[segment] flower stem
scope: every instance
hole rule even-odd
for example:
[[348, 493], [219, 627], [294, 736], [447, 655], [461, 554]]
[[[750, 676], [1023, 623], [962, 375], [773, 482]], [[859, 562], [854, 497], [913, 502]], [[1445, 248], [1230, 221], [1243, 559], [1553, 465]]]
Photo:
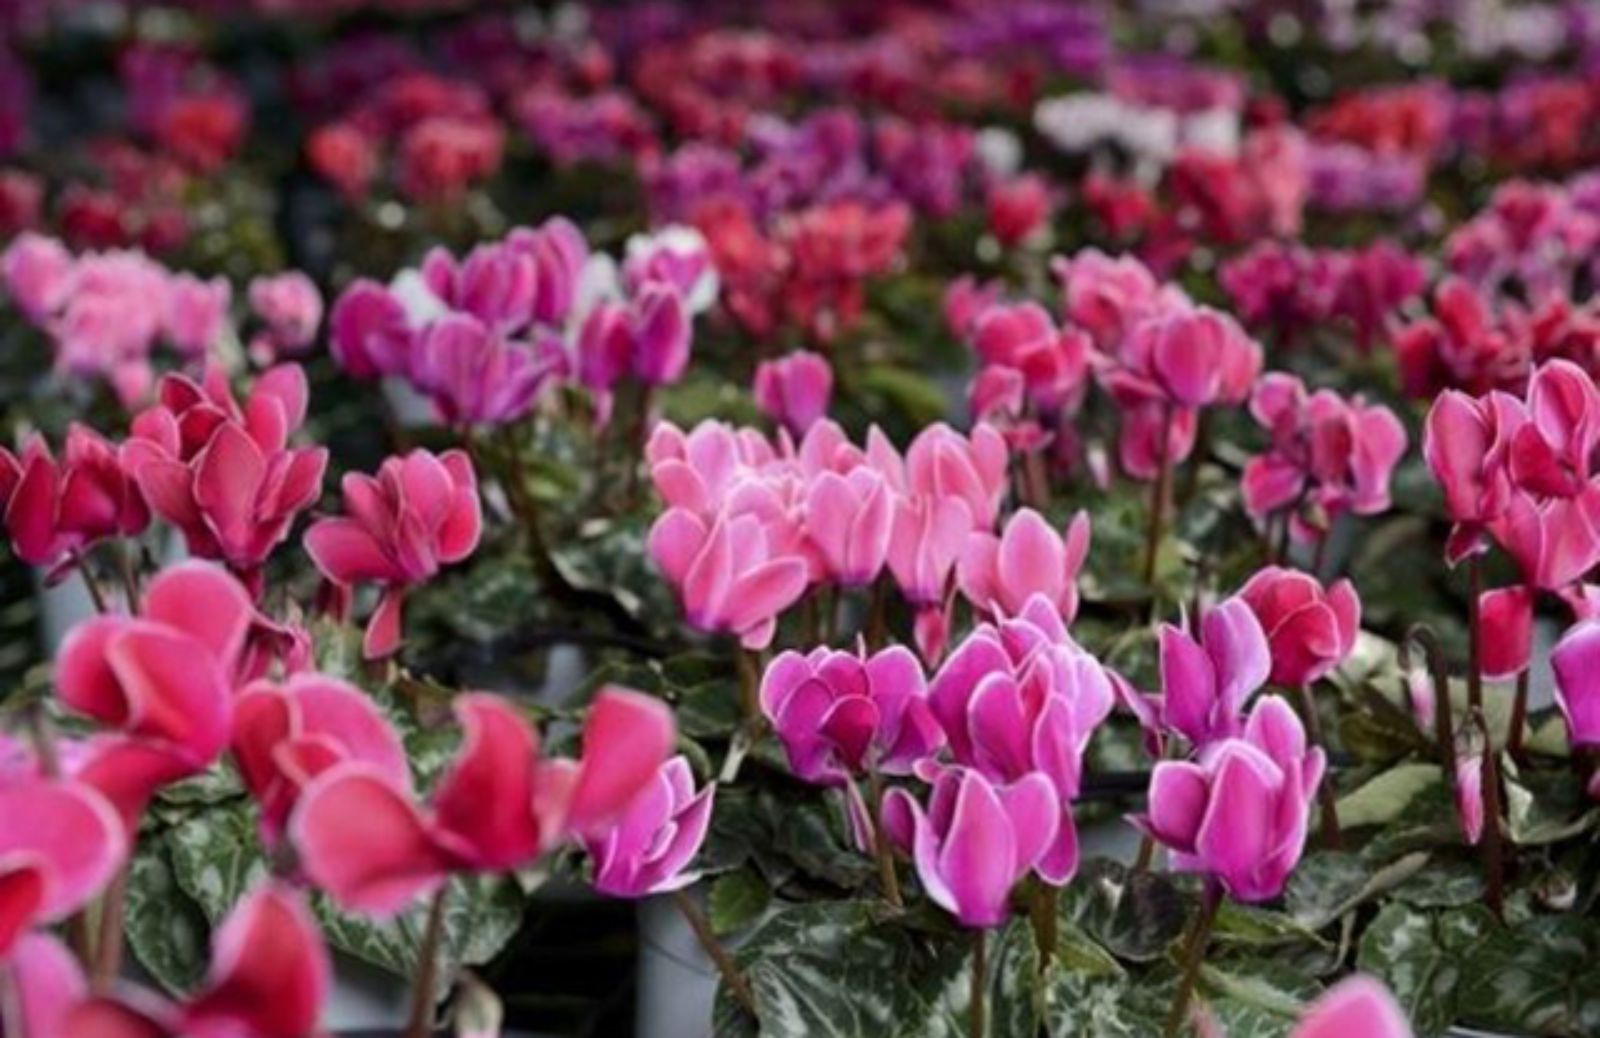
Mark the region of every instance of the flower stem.
[[130, 614], [138, 612], [142, 595], [139, 574], [135, 564], [134, 553], [126, 542], [118, 545], [119, 574], [127, 600], [127, 607]]
[[684, 890], [676, 890], [671, 896], [704, 950], [718, 970], [730, 994], [746, 1012], [753, 1016], [757, 1015], [755, 998], [747, 980], [737, 964], [718, 940], [709, 922], [697, 904]]
[[108, 602], [103, 590], [92, 573], [85, 555], [77, 547], [70, 550], [70, 557], [75, 567], [79, 571], [97, 613], [103, 615], [109, 613]]
[[1058, 921], [1057, 917], [1059, 888], [1041, 880], [1035, 882], [1033, 893], [1030, 903], [1030, 915], [1040, 967], [1046, 967], [1055, 958], [1058, 942]]
[[449, 887], [447, 882], [435, 894], [431, 902], [424, 935], [419, 949], [413, 985], [411, 1010], [405, 1034], [407, 1038], [428, 1038], [431, 1028], [439, 961], [439, 952], [443, 936], [446, 899]]
[[866, 637], [869, 650], [875, 652], [884, 646], [887, 633], [887, 579], [881, 575], [874, 583], [872, 588], [867, 633]]
[[903, 900], [899, 887], [892, 847], [882, 821], [882, 804], [884, 793], [882, 778], [875, 763], [869, 763], [868, 772], [869, 794], [868, 815], [872, 824], [874, 847], [884, 896], [889, 905], [896, 909], [903, 908]]
[[[1330, 768], [1323, 776], [1318, 788], [1323, 843], [1327, 849], [1338, 850], [1343, 848], [1343, 839], [1337, 813], [1337, 798]], [[1309, 686], [1301, 685], [1297, 691], [1309, 738], [1312, 745], [1327, 751], [1317, 706]]]
[[744, 758], [761, 737], [763, 722], [759, 700], [760, 666], [759, 654], [751, 650], [739, 649], [737, 655], [740, 681], [739, 692], [743, 722], [735, 732], [719, 773], [719, 782], [730, 783], [736, 779]]
[[1507, 750], [1513, 760], [1521, 763], [1524, 758], [1524, 743], [1530, 679], [1531, 663], [1518, 674], [1516, 688], [1507, 736]]
[[1151, 588], [1153, 596], [1159, 551], [1163, 535], [1172, 473], [1172, 464], [1170, 456], [1170, 441], [1175, 416], [1173, 406], [1169, 404], [1165, 408], [1159, 453], [1157, 477], [1152, 489], [1149, 507], [1149, 525], [1147, 531], [1144, 576], [1145, 585]]
[[1214, 879], [1208, 877], [1200, 908], [1186, 941], [1183, 953], [1183, 973], [1163, 1033], [1166, 1038], [1174, 1038], [1181, 1033], [1188, 1022], [1190, 1006], [1212, 926], [1221, 903], [1223, 893], [1221, 885]]
[[1498, 758], [1484, 718], [1481, 663], [1482, 659], [1480, 601], [1483, 591], [1482, 556], [1475, 554], [1468, 558], [1469, 667], [1467, 678], [1469, 712], [1484, 737], [1485, 749], [1482, 783], [1483, 791], [1484, 831], [1482, 849], [1486, 879], [1486, 902], [1497, 917], [1503, 918], [1503, 866], [1501, 845], [1499, 775]]
[[987, 1033], [985, 995], [987, 987], [986, 930], [981, 928], [973, 930], [973, 958], [970, 993], [969, 1038], [985, 1038]]
[[98, 938], [96, 943], [92, 985], [95, 991], [105, 991], [115, 983], [121, 969], [124, 945], [124, 926], [129, 870], [125, 865], [117, 874], [102, 898]]

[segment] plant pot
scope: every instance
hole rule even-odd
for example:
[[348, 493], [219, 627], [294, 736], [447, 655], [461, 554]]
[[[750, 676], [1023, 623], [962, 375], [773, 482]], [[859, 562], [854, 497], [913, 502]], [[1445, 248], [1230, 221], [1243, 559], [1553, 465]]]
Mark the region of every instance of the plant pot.
[[715, 968], [698, 943], [690, 927], [668, 896], [643, 899], [637, 904], [640, 936], [635, 1034], [641, 1038], [706, 1038], [719, 980]]

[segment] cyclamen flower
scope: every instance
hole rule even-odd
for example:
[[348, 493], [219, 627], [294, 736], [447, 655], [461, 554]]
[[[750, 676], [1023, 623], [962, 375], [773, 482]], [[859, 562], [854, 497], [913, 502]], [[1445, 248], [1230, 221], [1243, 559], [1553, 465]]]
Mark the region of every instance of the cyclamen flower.
[[174, 348], [186, 357], [195, 358], [203, 357], [219, 344], [227, 328], [232, 291], [230, 282], [223, 276], [202, 281], [190, 274], [182, 273], [169, 278], [165, 315], [163, 319], [164, 335]]
[[314, 283], [302, 272], [288, 271], [278, 275], [257, 277], [250, 284], [248, 293], [251, 310], [264, 326], [260, 352], [268, 358], [284, 355], [295, 355], [305, 352], [314, 342], [323, 314], [323, 300]]
[[1243, 708], [1249, 696], [1266, 682], [1272, 663], [1267, 637], [1251, 608], [1241, 597], [1234, 597], [1202, 613], [1198, 626], [1198, 636], [1170, 624], [1163, 625], [1160, 634], [1160, 662], [1162, 689], [1161, 722], [1197, 747], [1239, 735], [1243, 728]]
[[1600, 621], [1590, 620], [1575, 626], [1564, 635], [1551, 654], [1551, 664], [1555, 679], [1556, 701], [1566, 722], [1572, 746], [1586, 748], [1600, 745]]
[[626, 243], [622, 271], [623, 286], [630, 295], [638, 295], [647, 284], [658, 282], [675, 289], [691, 315], [705, 312], [716, 300], [719, 289], [717, 273], [712, 263], [710, 248], [704, 236], [695, 228], [683, 225], [669, 225], [646, 235], [632, 235]]
[[463, 560], [475, 550], [481, 535], [482, 517], [475, 474], [467, 454], [453, 450], [437, 456], [420, 448], [405, 455], [388, 458], [375, 476], [349, 472], [341, 483], [346, 516], [317, 520], [306, 532], [304, 546], [321, 573], [341, 589], [360, 583], [379, 583], [382, 595], [366, 629], [362, 650], [368, 659], [384, 658], [398, 649], [402, 635], [402, 604], [407, 589], [432, 579], [440, 567]]
[[926, 811], [905, 789], [891, 789], [883, 803], [883, 822], [895, 843], [911, 853], [922, 884], [929, 897], [969, 928], [995, 927], [1006, 920], [1012, 888], [1041, 860], [1055, 839], [1062, 813], [1050, 783], [1042, 773], [1032, 772], [1010, 785], [998, 785], [975, 770], [957, 767], [944, 770], [935, 781]]
[[468, 314], [452, 314], [436, 322], [413, 340], [409, 370], [412, 383], [430, 399], [445, 422], [456, 425], [510, 422], [525, 416], [534, 407], [538, 394], [551, 378], [563, 375], [568, 362], [560, 344], [549, 336], [530, 344], [509, 341]]
[[1513, 439], [1527, 418], [1521, 402], [1505, 393], [1492, 392], [1480, 400], [1453, 389], [1441, 393], [1428, 413], [1422, 454], [1444, 492], [1446, 511], [1455, 524], [1447, 548], [1447, 558], [1452, 564], [1483, 548], [1482, 533], [1487, 523], [1502, 516], [1509, 504], [1512, 490], [1508, 460]]
[[1092, 346], [1087, 333], [1077, 328], [1057, 329], [1046, 311], [1035, 303], [993, 306], [976, 315], [969, 335], [974, 349], [987, 369], [996, 367], [1020, 372], [1030, 401], [1044, 415], [1076, 410], [1086, 389]]
[[958, 581], [963, 594], [977, 608], [997, 617], [1019, 614], [1031, 598], [1039, 594], [1056, 607], [1065, 622], [1070, 623], [1078, 609], [1077, 578], [1089, 551], [1090, 523], [1087, 513], [1076, 513], [1064, 534], [1057, 533], [1039, 513], [1024, 507], [1008, 520], [999, 537], [985, 531], [973, 531], [968, 537], [959, 562]]
[[24, 952], [30, 929], [58, 922], [86, 904], [106, 886], [126, 859], [129, 847], [124, 828], [110, 804], [87, 783], [30, 777], [0, 784], [0, 967], [15, 968], [14, 956]]
[[871, 767], [887, 774], [908, 774], [914, 764], [939, 749], [945, 738], [928, 706], [924, 673], [914, 655], [896, 645], [869, 656], [820, 648], [804, 656], [791, 650], [781, 654], [768, 666], [760, 686], [760, 706], [784, 745], [793, 772], [805, 781], [825, 785], [840, 785]]
[[174, 374], [161, 380], [158, 404], [137, 416], [121, 451], [122, 463], [138, 483], [152, 510], [182, 531], [189, 551], [199, 557], [222, 560], [254, 587], [266, 558], [287, 536], [297, 514], [317, 499], [328, 455], [325, 447], [289, 448], [287, 437], [303, 423], [308, 400], [304, 371], [290, 363], [262, 373], [241, 409], [219, 368], [208, 369], [203, 385]]
[[1048, 779], [1062, 817], [1037, 864], [1039, 875], [1051, 884], [1063, 884], [1075, 873], [1078, 862], [1077, 836], [1070, 805], [1079, 792], [1083, 757], [1094, 731], [1109, 713], [1115, 700], [1111, 682], [1101, 665], [1072, 642], [1054, 605], [1036, 595], [1018, 616], [994, 625], [979, 625], [951, 654], [930, 682], [929, 704], [947, 737], [952, 759], [996, 782], [1015, 782], [1036, 771]]
[[1362, 515], [1378, 514], [1390, 506], [1389, 486], [1393, 471], [1408, 445], [1404, 426], [1388, 407], [1367, 404], [1359, 395], [1348, 400], [1327, 389], [1308, 395], [1302, 382], [1293, 375], [1270, 373], [1260, 381], [1251, 397], [1250, 413], [1273, 437], [1268, 451], [1248, 461], [1241, 484], [1248, 512], [1260, 522], [1283, 509], [1301, 505], [1290, 515], [1295, 533], [1302, 538], [1326, 537], [1330, 521], [1347, 512]]
[[1270, 681], [1285, 687], [1308, 686], [1337, 668], [1350, 655], [1359, 631], [1361, 604], [1354, 587], [1349, 580], [1341, 580], [1325, 589], [1312, 575], [1280, 567], [1268, 567], [1255, 574], [1238, 593], [1255, 614], [1266, 634], [1272, 657]]
[[834, 379], [832, 367], [824, 356], [800, 349], [780, 359], [765, 361], [758, 365], [753, 386], [753, 395], [760, 410], [788, 430], [794, 437], [803, 437], [812, 425], [827, 414]]
[[1012, 247], [1021, 243], [1048, 225], [1053, 205], [1049, 184], [1036, 174], [1026, 174], [1010, 180], [997, 183], [990, 188], [987, 197], [987, 214], [989, 229], [1002, 246]]
[[808, 488], [803, 522], [806, 536], [816, 548], [833, 579], [842, 587], [864, 587], [876, 580], [889, 556], [895, 509], [894, 499], [886, 481], [872, 468], [861, 466], [844, 475], [825, 470], [813, 478]]
[[369, 696], [343, 681], [315, 674], [300, 674], [281, 685], [259, 680], [245, 687], [235, 701], [231, 753], [245, 787], [258, 804], [263, 844], [270, 850], [277, 846], [305, 787], [322, 772], [348, 761], [360, 761], [400, 786], [409, 782], [409, 769], [403, 745]]
[[178, 1005], [144, 991], [120, 995], [96, 994], [67, 1012], [61, 1033], [148, 1038], [170, 1038], [206, 1034], [289, 1036], [315, 1034], [331, 984], [332, 964], [320, 930], [301, 893], [269, 882], [246, 894], [213, 934], [209, 972], [200, 990]]
[[346, 908], [376, 916], [390, 915], [445, 883], [452, 873], [509, 871], [526, 866], [559, 841], [574, 836], [592, 839], [619, 820], [667, 759], [676, 737], [671, 713], [663, 704], [637, 693], [607, 687], [597, 695], [585, 719], [581, 761], [542, 759], [537, 735], [514, 705], [499, 697], [479, 692], [458, 697], [454, 709], [466, 735], [454, 763], [439, 781], [427, 806], [417, 804], [407, 784], [357, 759], [347, 759], [316, 776], [303, 791], [290, 819], [289, 833], [308, 878]]
[[1157, 764], [1151, 779], [1148, 813], [1134, 820], [1139, 827], [1171, 850], [1175, 870], [1205, 874], [1217, 880], [1234, 900], [1255, 904], [1278, 897], [1303, 852], [1310, 808], [1326, 764], [1321, 748], [1307, 748], [1304, 730], [1294, 712], [1282, 698], [1270, 697], [1261, 700], [1251, 713], [1242, 736], [1204, 746], [1197, 761], [1162, 761]]
[[710, 783], [697, 793], [688, 760], [678, 755], [665, 762], [654, 777], [632, 800], [613, 824], [582, 839], [594, 866], [593, 886], [599, 891], [614, 897], [639, 898], [681, 889], [697, 881], [699, 874], [684, 871], [703, 843], [709, 829], [716, 785]]
[[136, 537], [149, 523], [149, 511], [140, 492], [118, 460], [116, 449], [90, 428], [75, 422], [70, 424], [62, 457], [58, 463], [41, 436], [32, 436], [19, 457], [0, 447], [0, 516], [18, 559], [35, 566], [56, 566], [68, 552], [79, 551], [106, 537]]
[[1314, 1001], [1291, 1034], [1291, 1038], [1413, 1038], [1413, 1032], [1395, 998], [1383, 984], [1367, 976], [1359, 975], [1347, 979], [1334, 986]]
[[701, 631], [734, 633], [746, 649], [765, 649], [774, 635], [778, 616], [801, 597], [808, 583], [808, 566], [800, 556], [776, 553], [766, 530], [754, 515], [720, 515], [709, 522], [685, 508], [674, 507], [662, 514], [651, 528], [648, 547], [654, 561], [678, 591], [688, 622]]

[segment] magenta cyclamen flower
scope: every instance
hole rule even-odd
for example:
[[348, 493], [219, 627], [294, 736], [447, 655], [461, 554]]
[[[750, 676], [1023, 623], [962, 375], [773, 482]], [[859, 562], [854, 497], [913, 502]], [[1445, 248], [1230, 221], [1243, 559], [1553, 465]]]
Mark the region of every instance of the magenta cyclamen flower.
[[1361, 606], [1355, 587], [1349, 580], [1339, 580], [1325, 589], [1317, 579], [1305, 573], [1281, 567], [1269, 567], [1257, 572], [1239, 592], [1239, 597], [1248, 603], [1266, 634], [1272, 658], [1270, 681], [1285, 687], [1298, 687], [1312, 684], [1338, 667], [1352, 651], [1359, 633]]
[[804, 656], [792, 650], [781, 654], [768, 666], [760, 686], [760, 706], [786, 749], [792, 770], [801, 778], [816, 784], [839, 785], [871, 766], [889, 774], [905, 774], [944, 744], [944, 736], [927, 704], [925, 675], [916, 657], [902, 646], [893, 646], [868, 657], [821, 647]]
[[1247, 463], [1241, 484], [1247, 511], [1260, 522], [1284, 508], [1296, 508], [1291, 517], [1295, 533], [1304, 540], [1326, 535], [1328, 523], [1342, 514], [1373, 515], [1385, 511], [1390, 505], [1389, 487], [1392, 473], [1408, 444], [1404, 426], [1388, 407], [1368, 404], [1359, 396], [1346, 399], [1327, 389], [1308, 395], [1299, 377], [1271, 372], [1260, 381], [1251, 397], [1250, 412], [1273, 437], [1268, 451]]
[[10, 965], [9, 958], [32, 927], [60, 921], [87, 903], [110, 881], [126, 857], [128, 846], [124, 828], [111, 806], [96, 791], [84, 783], [31, 777], [0, 785], [0, 964]]
[[1160, 663], [1162, 686], [1161, 720], [1164, 726], [1179, 733], [1197, 747], [1239, 734], [1243, 727], [1243, 708], [1249, 696], [1267, 680], [1272, 662], [1266, 635], [1247, 602], [1236, 596], [1204, 612], [1198, 625], [1198, 635], [1170, 624], [1163, 625], [1160, 636]]
[[509, 422], [523, 417], [533, 408], [539, 392], [551, 378], [563, 375], [568, 362], [560, 342], [552, 336], [542, 335], [531, 343], [510, 341], [468, 313], [456, 313], [436, 321], [413, 340], [410, 352], [410, 376], [414, 385], [430, 399], [444, 421], [453, 425]]
[[827, 359], [819, 354], [800, 349], [780, 359], [765, 361], [758, 365], [753, 386], [753, 394], [757, 405], [763, 413], [786, 428], [795, 437], [802, 437], [814, 423], [826, 415], [832, 393], [834, 378], [832, 368]]
[[905, 790], [897, 788], [888, 792], [883, 805], [884, 824], [894, 842], [911, 852], [919, 878], [929, 897], [969, 928], [998, 926], [1008, 916], [1011, 889], [1039, 862], [1054, 841], [1063, 811], [1047, 777], [1034, 771], [1011, 785], [997, 785], [976, 770], [958, 767], [943, 771], [934, 783], [927, 811]]
[[1574, 627], [1565, 634], [1550, 655], [1555, 678], [1556, 700], [1566, 721], [1572, 746], [1587, 748], [1600, 745], [1600, 621], [1591, 619]]
[[382, 658], [398, 649], [402, 633], [401, 607], [406, 589], [431, 579], [441, 566], [463, 560], [477, 547], [483, 521], [471, 459], [462, 451], [448, 451], [438, 457], [420, 448], [406, 455], [387, 459], [375, 477], [359, 473], [346, 474], [342, 486], [346, 516], [320, 519], [305, 532], [305, 548], [322, 574], [344, 589], [359, 583], [378, 583], [383, 594], [366, 630], [364, 652], [368, 658]]
[[0, 518], [17, 557], [32, 565], [51, 566], [60, 563], [65, 553], [87, 547], [103, 537], [135, 536], [147, 526], [150, 515], [143, 496], [119, 460], [115, 447], [86, 425], [70, 424], [61, 460], [56, 460], [41, 435], [31, 437], [19, 457], [0, 447]]
[[1007, 522], [999, 537], [986, 531], [974, 531], [968, 537], [959, 562], [958, 579], [962, 593], [977, 608], [995, 617], [1018, 614], [1033, 595], [1041, 595], [1057, 608], [1064, 620], [1070, 623], [1078, 608], [1077, 579], [1089, 550], [1090, 520], [1085, 512], [1076, 513], [1062, 536], [1038, 512], [1026, 508], [1018, 510]]
[[1413, 1033], [1402, 1010], [1388, 989], [1370, 977], [1358, 975], [1345, 980], [1331, 988], [1312, 1004], [1289, 1038], [1412, 1038]]
[[994, 625], [980, 625], [954, 650], [930, 683], [929, 703], [947, 737], [951, 755], [958, 764], [975, 769], [996, 782], [1015, 782], [1034, 771], [1050, 780], [1062, 818], [1037, 866], [1041, 877], [1055, 885], [1068, 881], [1078, 865], [1077, 834], [1070, 807], [1080, 788], [1083, 756], [1094, 731], [1109, 713], [1115, 699], [1111, 683], [1102, 665], [1072, 642], [1053, 603], [1036, 595], [1018, 616]]
[[1304, 730], [1291, 707], [1280, 697], [1266, 697], [1255, 705], [1242, 737], [1226, 739], [1203, 748], [1197, 761], [1164, 761], [1157, 764], [1151, 782], [1148, 813], [1134, 820], [1143, 830], [1171, 849], [1175, 869], [1211, 876], [1236, 900], [1253, 904], [1277, 897], [1301, 856], [1307, 832], [1309, 812], [1326, 764], [1321, 748], [1307, 748]]
[[696, 882], [698, 874], [684, 871], [703, 843], [710, 825], [715, 787], [712, 783], [696, 793], [692, 771], [686, 757], [669, 758], [610, 826], [582, 839], [594, 867], [593, 885], [598, 891], [615, 897], [636, 898], [677, 890]]

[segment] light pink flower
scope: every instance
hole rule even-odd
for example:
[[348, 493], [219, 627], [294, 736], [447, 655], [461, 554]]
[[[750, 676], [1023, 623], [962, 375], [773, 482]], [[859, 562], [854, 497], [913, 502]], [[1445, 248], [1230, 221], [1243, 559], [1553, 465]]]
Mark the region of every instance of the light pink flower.
[[686, 508], [669, 508], [652, 526], [649, 539], [650, 554], [669, 581], [676, 587], [689, 624], [703, 631], [734, 633], [748, 649], [760, 649], [771, 643], [778, 616], [801, 597], [809, 581], [806, 561], [797, 555], [775, 553], [766, 529], [754, 515], [719, 516], [709, 522]]
[[826, 415], [833, 388], [833, 371], [826, 358], [810, 351], [798, 350], [780, 359], [765, 361], [758, 365], [753, 388], [756, 403], [763, 413], [786, 428], [795, 437], [802, 437], [814, 423]]
[[220, 276], [204, 281], [188, 273], [179, 273], [169, 279], [165, 314], [163, 320], [164, 334], [173, 347], [187, 358], [201, 358], [220, 342], [227, 328], [232, 295], [231, 284], [225, 277]]
[[678, 756], [666, 761], [611, 825], [585, 837], [583, 843], [594, 865], [593, 885], [598, 891], [616, 897], [639, 898], [684, 888], [699, 879], [697, 874], [684, 871], [703, 843], [709, 828], [716, 785], [710, 784], [696, 793], [693, 775], [686, 757]]
[[959, 561], [958, 582], [963, 594], [977, 608], [995, 617], [1018, 614], [1031, 597], [1041, 595], [1055, 607], [1069, 624], [1076, 614], [1078, 603], [1077, 579], [1089, 550], [1090, 522], [1087, 512], [1076, 513], [1062, 536], [1038, 513], [1026, 507], [1017, 511], [1007, 522], [999, 536], [982, 530], [969, 533]]
[[298, 271], [287, 271], [277, 275], [256, 277], [249, 285], [248, 296], [251, 310], [264, 326], [266, 356], [297, 355], [306, 351], [315, 340], [323, 315], [323, 301], [319, 291], [309, 277]]
[[1340, 983], [1318, 998], [1308, 1010], [1292, 1033], [1292, 1038], [1412, 1038], [1413, 1032], [1392, 994], [1378, 981], [1366, 976], [1355, 976]]

